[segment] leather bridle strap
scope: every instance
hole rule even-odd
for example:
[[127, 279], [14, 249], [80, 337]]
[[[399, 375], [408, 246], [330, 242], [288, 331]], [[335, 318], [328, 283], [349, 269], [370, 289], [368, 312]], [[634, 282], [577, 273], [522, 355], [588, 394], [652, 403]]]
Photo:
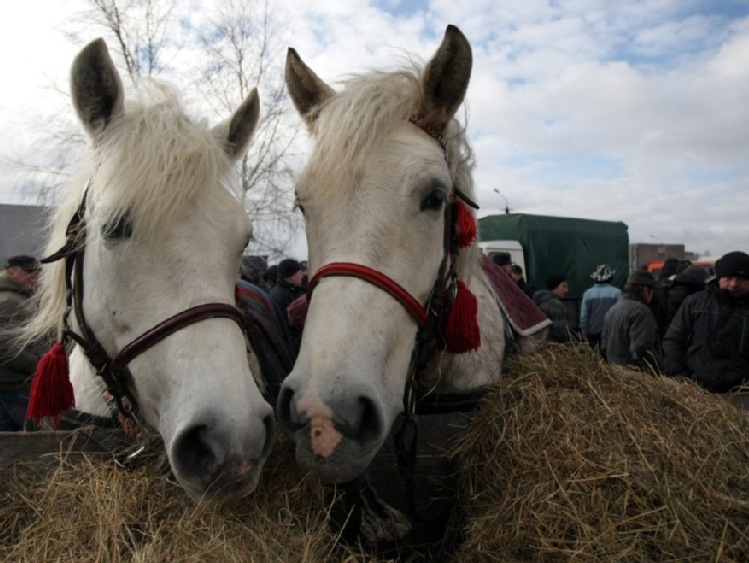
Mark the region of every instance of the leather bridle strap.
[[402, 304], [418, 323], [420, 327], [426, 326], [428, 318], [424, 307], [406, 290], [391, 278], [379, 271], [361, 264], [338, 262], [334, 262], [322, 266], [309, 281], [306, 292], [308, 302], [311, 301], [312, 292], [321, 279], [325, 277], [355, 277], [371, 284], [386, 292]]
[[137, 356], [172, 334], [187, 326], [203, 320], [214, 318], [226, 318], [234, 320], [243, 332], [244, 328], [242, 313], [235, 306], [222, 303], [209, 303], [192, 307], [180, 312], [158, 324], [135, 339], [123, 348], [113, 359], [111, 365], [115, 371], [128, 363]]

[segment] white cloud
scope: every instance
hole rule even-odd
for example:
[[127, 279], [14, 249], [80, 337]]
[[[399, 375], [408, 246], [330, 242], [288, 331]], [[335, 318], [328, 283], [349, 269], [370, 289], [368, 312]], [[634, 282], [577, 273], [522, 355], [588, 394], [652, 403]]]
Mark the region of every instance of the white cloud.
[[[731, 3], [732, 12], [742, 11], [742, 17], [728, 16], [715, 4], [692, 0], [630, 0], [604, 3], [597, 0], [498, 2], [491, 0], [434, 0], [404, 12], [405, 3], [395, 1], [277, 0], [272, 4], [290, 43], [321, 77], [334, 85], [348, 73], [399, 65], [407, 52], [426, 60], [436, 48], [448, 23], [457, 24], [472, 42], [474, 53], [473, 79], [468, 94], [469, 134], [479, 159], [475, 177], [483, 213], [502, 210], [506, 201], [492, 190], [499, 188], [514, 211], [623, 220], [630, 226], [631, 241], [648, 241], [651, 235], [667, 242], [684, 242], [692, 250], [718, 253], [749, 246], [749, 223], [744, 219], [749, 203], [749, 29], [749, 7]], [[22, 119], [40, 117], [61, 100], [42, 89], [52, 77], [65, 87], [70, 62], [80, 45], [70, 46], [54, 28], [65, 29], [67, 17], [86, 3], [82, 1], [50, 4], [48, 10], [21, 3], [0, 25], [0, 47], [7, 80], [0, 94], [0, 110], [5, 126], [0, 134], [3, 156], [28, 145]], [[179, 13], [197, 26], [210, 15], [210, 1], [177, 2]], [[172, 57], [177, 81], [191, 54], [186, 51]], [[8, 172], [0, 168], [0, 200], [8, 194]]]

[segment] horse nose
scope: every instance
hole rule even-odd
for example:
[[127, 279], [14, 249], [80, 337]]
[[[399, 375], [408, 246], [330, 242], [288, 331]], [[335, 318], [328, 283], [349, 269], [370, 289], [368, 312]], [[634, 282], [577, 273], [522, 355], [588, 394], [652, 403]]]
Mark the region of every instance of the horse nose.
[[[331, 418], [336, 430], [346, 438], [361, 446], [366, 446], [379, 440], [383, 431], [383, 416], [375, 401], [364, 393], [354, 397], [342, 397], [337, 395], [323, 402], [331, 414]], [[308, 429], [315, 415], [299, 412], [296, 397], [295, 391], [284, 385], [278, 399], [276, 417], [284, 432], [291, 435], [302, 429]]]
[[172, 465], [175, 472], [181, 479], [198, 484], [204, 490], [209, 491], [209, 495], [224, 494], [247, 487], [249, 482], [256, 480], [263, 463], [271, 448], [273, 437], [273, 418], [270, 414], [263, 417], [262, 425], [257, 425], [254, 432], [237, 435], [236, 429], [227, 430], [219, 425], [205, 422], [200, 422], [189, 425], [177, 436], [172, 445], [171, 454]]

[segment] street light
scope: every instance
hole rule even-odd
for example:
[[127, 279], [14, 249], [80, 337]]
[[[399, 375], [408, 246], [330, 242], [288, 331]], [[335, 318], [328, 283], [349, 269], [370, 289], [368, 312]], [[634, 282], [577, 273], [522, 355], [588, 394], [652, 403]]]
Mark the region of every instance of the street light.
[[665, 255], [666, 253], [665, 244], [662, 239], [651, 234], [649, 237], [659, 242], [660, 245], [658, 249], [658, 254], [661, 255]]
[[509, 203], [507, 199], [500, 191], [500, 190], [495, 188], [493, 191], [502, 197], [505, 201], [506, 206], [504, 210], [506, 214], [510, 213]]

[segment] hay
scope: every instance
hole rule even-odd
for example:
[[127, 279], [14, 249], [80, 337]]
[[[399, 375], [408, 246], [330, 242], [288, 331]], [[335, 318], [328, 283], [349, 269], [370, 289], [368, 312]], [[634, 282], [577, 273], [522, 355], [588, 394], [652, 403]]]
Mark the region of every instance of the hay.
[[460, 467], [463, 541], [454, 561], [566, 561], [749, 561], [749, 413], [739, 410], [721, 397], [704, 392], [695, 385], [603, 363], [585, 344], [571, 345], [549, 345], [536, 354], [517, 358], [510, 364], [511, 374], [489, 392], [486, 401], [452, 454]]
[[[749, 414], [692, 385], [605, 364], [585, 345], [550, 345], [535, 354], [514, 359], [503, 382], [491, 389], [467, 430], [450, 453], [459, 470], [456, 479], [460, 492], [451, 527], [444, 535], [444, 550], [421, 550], [422, 558], [461, 561], [749, 561]], [[295, 466], [291, 444], [279, 436], [257, 491], [239, 503], [218, 508], [196, 507], [154, 462], [130, 473], [114, 467], [111, 456], [61, 455], [58, 463], [17, 463], [0, 467], [0, 560], [32, 562], [58, 560], [118, 562], [185, 561], [283, 561], [306, 562], [379, 560], [364, 548], [343, 546], [329, 529], [331, 503], [318, 481]]]
[[37, 562], [54, 560], [119, 562], [186, 561], [295, 561], [304, 562], [343, 561], [372, 561], [362, 552], [338, 545], [337, 537], [328, 530], [328, 516], [323, 492], [317, 481], [295, 468], [292, 449], [287, 444], [278, 444], [267, 465], [262, 482], [254, 494], [230, 506], [208, 508], [195, 505], [179, 487], [163, 475], [158, 464], [150, 464], [131, 472], [116, 468], [110, 456], [69, 456], [61, 458], [59, 464], [19, 463], [3, 467], [0, 476], [0, 522], [3, 532], [0, 542], [0, 560]]

